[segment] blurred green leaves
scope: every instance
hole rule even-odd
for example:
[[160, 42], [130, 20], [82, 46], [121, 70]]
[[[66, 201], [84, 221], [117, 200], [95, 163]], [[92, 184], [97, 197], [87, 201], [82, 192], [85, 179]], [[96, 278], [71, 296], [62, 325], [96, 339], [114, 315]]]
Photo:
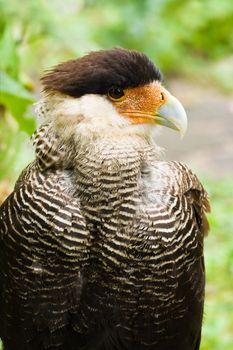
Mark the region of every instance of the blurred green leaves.
[[4, 29], [1, 36], [0, 45], [1, 58], [0, 65], [0, 70], [5, 72], [14, 78], [17, 79], [19, 70], [19, 58], [17, 54], [17, 48], [14, 40], [9, 26], [5, 25]]
[[[28, 107], [34, 100], [31, 94], [25, 89], [20, 80], [19, 56], [17, 53], [17, 44], [13, 37], [9, 26], [5, 25], [5, 27], [0, 37], [0, 50], [1, 54], [0, 69], [0, 104], [7, 110], [16, 118], [19, 123], [21, 123], [20, 118], [23, 117]], [[21, 124], [24, 126], [24, 123]]]
[[207, 179], [203, 182], [206, 188], [209, 193], [212, 206], [212, 212], [209, 216], [210, 227], [211, 229], [209, 236], [205, 239], [205, 252], [207, 280], [205, 311], [203, 330], [202, 345], [201, 350], [229, 350], [233, 349], [233, 305], [232, 301], [233, 293], [233, 241], [231, 236], [233, 231], [233, 222], [232, 218], [233, 208], [233, 178], [215, 180]]
[[34, 101], [32, 95], [28, 93], [24, 87], [17, 81], [12, 78], [4, 72], [0, 72], [0, 104], [6, 108], [11, 114], [19, 124], [21, 130], [28, 132], [30, 134], [33, 130], [35, 126], [34, 120], [29, 118], [25, 116], [27, 109]]
[[35, 119], [29, 116], [28, 109], [35, 100], [33, 96], [22, 80], [22, 76], [23, 72], [21, 71], [19, 50], [20, 44], [13, 35], [11, 26], [2, 18], [0, 27], [2, 30], [0, 33], [0, 50], [1, 54], [0, 67], [0, 180], [4, 178], [8, 181], [13, 182], [18, 174], [19, 168], [17, 172], [17, 164], [21, 166], [25, 162], [19, 162], [21, 153], [19, 153], [25, 143], [26, 136], [24, 132], [30, 135], [35, 130]]

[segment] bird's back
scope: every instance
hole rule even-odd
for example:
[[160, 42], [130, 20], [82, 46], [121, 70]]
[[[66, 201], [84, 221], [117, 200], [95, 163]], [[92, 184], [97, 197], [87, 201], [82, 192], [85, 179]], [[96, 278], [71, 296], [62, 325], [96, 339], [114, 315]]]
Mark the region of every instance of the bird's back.
[[[101, 176], [102, 186], [109, 191], [108, 197], [99, 194], [91, 201], [78, 200], [73, 188], [73, 172], [69, 170], [40, 172], [35, 165], [31, 165], [22, 176], [13, 193], [1, 207], [1, 288], [0, 306], [1, 336], [10, 350], [43, 349], [76, 349], [99, 350], [124, 349], [195, 350], [199, 348], [204, 292], [203, 236], [206, 228], [204, 210], [208, 209], [205, 193], [196, 178], [182, 164], [155, 161], [141, 169], [140, 177], [136, 177], [136, 191], [133, 182], [123, 183], [121, 201], [114, 204], [119, 192], [110, 188], [107, 179]], [[93, 214], [95, 206], [97, 211]]]

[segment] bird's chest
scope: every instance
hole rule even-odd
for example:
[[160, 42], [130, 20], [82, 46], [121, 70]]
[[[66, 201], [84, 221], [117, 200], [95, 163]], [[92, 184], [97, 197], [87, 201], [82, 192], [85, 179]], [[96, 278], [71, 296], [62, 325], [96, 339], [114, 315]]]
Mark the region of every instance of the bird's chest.
[[118, 233], [107, 236], [101, 236], [92, 246], [90, 257], [90, 264], [84, 273], [84, 279], [83, 292], [81, 298], [80, 306], [83, 317], [79, 319], [78, 329], [82, 332], [89, 331], [96, 328], [96, 324], [103, 323], [102, 328], [114, 327], [118, 324], [130, 325], [134, 318], [137, 312], [139, 297], [142, 286], [142, 281], [140, 281], [140, 275], [138, 266], [134, 265], [134, 261], [130, 257], [126, 234]]
[[[150, 267], [151, 263], [150, 259], [158, 253], [162, 248], [152, 223], [150, 209], [154, 205], [149, 198], [145, 184], [148, 180], [138, 175], [138, 170], [128, 168], [123, 171], [121, 166], [121, 173], [116, 172], [118, 168], [111, 167], [111, 171], [108, 176], [105, 172], [97, 173], [92, 182], [89, 178], [88, 189], [83, 196], [82, 205], [82, 209], [87, 221], [88, 229], [91, 235], [90, 256], [90, 264], [88, 270], [88, 280], [95, 281], [95, 285], [102, 285], [101, 291], [105, 291], [116, 298], [127, 289], [131, 290], [135, 288], [139, 290], [144, 281], [152, 272], [151, 268], [145, 269], [145, 264]], [[154, 236], [154, 240], [150, 242], [150, 236]], [[129, 175], [127, 171], [131, 171]]]

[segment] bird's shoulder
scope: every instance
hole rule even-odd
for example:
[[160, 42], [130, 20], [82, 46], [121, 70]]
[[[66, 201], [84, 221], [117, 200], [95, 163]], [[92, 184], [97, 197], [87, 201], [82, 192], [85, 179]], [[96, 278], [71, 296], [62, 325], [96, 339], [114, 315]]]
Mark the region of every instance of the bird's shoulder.
[[140, 180], [141, 184], [141, 196], [142, 200], [140, 222], [143, 227], [143, 221], [148, 226], [148, 230], [155, 234], [155, 232], [166, 240], [169, 236], [171, 239], [180, 234], [185, 236], [185, 229], [189, 232], [197, 232], [197, 239], [202, 240], [203, 236], [207, 234], [209, 227], [206, 215], [210, 210], [210, 206], [207, 193], [195, 174], [183, 163], [172, 161], [157, 161], [144, 169]]
[[72, 172], [68, 170], [48, 170], [41, 172], [38, 168], [37, 163], [33, 162], [21, 174], [12, 193], [1, 206], [0, 213], [0, 306], [12, 311], [2, 313], [1, 325], [7, 322], [8, 326], [7, 334], [2, 333], [5, 326], [0, 327], [0, 334], [12, 338], [12, 334], [22, 334], [17, 339], [19, 348], [23, 348], [23, 344], [27, 341], [31, 349], [46, 349], [53, 344], [61, 345], [68, 336], [67, 323], [71, 313], [78, 308], [80, 295], [83, 287], [83, 271], [88, 264], [89, 254], [89, 235], [84, 217], [80, 208], [79, 199], [75, 196], [72, 184]]
[[145, 169], [145, 173], [150, 177], [151, 184], [153, 185], [154, 189], [163, 191], [166, 190], [175, 195], [181, 195], [192, 189], [198, 191], [207, 198], [207, 194], [198, 178], [192, 171], [188, 166], [183, 163], [175, 161], [154, 161], [150, 166]]
[[[29, 240], [24, 243], [29, 245], [32, 251], [34, 244], [36, 250], [36, 242], [40, 242], [44, 244], [46, 249], [48, 245], [61, 252], [61, 254], [72, 259], [71, 255], [75, 252], [75, 259], [86, 259], [89, 242], [89, 235], [84, 216], [81, 209], [79, 198], [75, 195], [72, 180], [72, 170], [49, 169], [45, 171], [40, 171], [38, 164], [35, 160], [23, 171], [18, 180], [13, 191], [0, 208], [0, 229], [1, 237], [5, 243], [10, 239], [16, 240], [19, 243], [24, 237]], [[81, 246], [86, 249], [80, 249]]]

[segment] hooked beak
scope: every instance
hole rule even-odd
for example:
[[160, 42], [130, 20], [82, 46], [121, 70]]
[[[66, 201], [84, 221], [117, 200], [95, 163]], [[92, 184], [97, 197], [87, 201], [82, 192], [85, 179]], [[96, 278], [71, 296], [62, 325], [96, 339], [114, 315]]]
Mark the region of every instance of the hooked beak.
[[161, 106], [160, 106], [156, 112], [156, 120], [155, 122], [160, 125], [162, 125], [180, 132], [181, 138], [185, 135], [187, 128], [187, 116], [185, 111], [182, 105], [179, 101], [179, 100], [169, 93], [167, 97], [167, 102]]

